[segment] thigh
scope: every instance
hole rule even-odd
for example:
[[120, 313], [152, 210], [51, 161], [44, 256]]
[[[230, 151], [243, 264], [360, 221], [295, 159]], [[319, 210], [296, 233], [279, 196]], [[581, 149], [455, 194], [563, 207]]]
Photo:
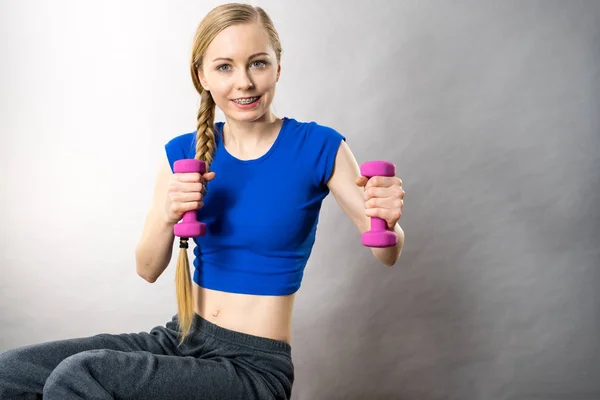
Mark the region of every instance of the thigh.
[[104, 333], [86, 337], [45, 342], [13, 349], [0, 353], [0, 398], [27, 398], [33, 394], [41, 394], [46, 380], [54, 369], [64, 360], [73, 355], [90, 350], [107, 349], [126, 352], [133, 351], [145, 351], [157, 354], [177, 354], [176, 339], [173, 335], [174, 331], [158, 326], [149, 332], [118, 334], [108, 334]]
[[95, 399], [142, 399], [149, 400], [168, 399], [172, 400], [185, 399], [269, 399], [274, 398], [266, 384], [250, 370], [235, 364], [233, 360], [222, 358], [203, 359], [189, 356], [170, 356], [153, 354], [148, 352], [126, 352], [111, 350], [93, 350], [77, 354], [64, 360], [53, 372], [44, 388], [44, 399], [71, 399], [83, 394]]

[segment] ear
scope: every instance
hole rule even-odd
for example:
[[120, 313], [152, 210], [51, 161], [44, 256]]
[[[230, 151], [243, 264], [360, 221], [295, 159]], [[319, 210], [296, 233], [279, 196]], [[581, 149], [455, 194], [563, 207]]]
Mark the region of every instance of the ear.
[[280, 77], [281, 69], [281, 64], [279, 64], [277, 70], [277, 77], [276, 82], [278, 82]]
[[198, 77], [201, 84], [204, 89], [204, 90], [209, 91], [211, 91], [210, 90], [207, 83], [205, 79], [204, 73], [200, 70], [198, 72]]

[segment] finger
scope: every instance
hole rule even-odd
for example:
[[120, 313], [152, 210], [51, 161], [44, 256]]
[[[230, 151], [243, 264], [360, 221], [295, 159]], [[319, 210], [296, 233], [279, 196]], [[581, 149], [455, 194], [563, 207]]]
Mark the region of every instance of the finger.
[[198, 202], [202, 201], [203, 195], [199, 192], [181, 192], [173, 195], [173, 199], [171, 200], [176, 201], [182, 203], [194, 202]]
[[175, 179], [176, 179], [181, 182], [201, 182], [201, 177], [199, 173], [175, 173], [174, 175]]
[[361, 176], [356, 179], [355, 182], [357, 186], [364, 187], [368, 181], [368, 178]]
[[173, 211], [177, 213], [183, 213], [189, 211], [197, 210], [204, 206], [204, 203], [201, 201], [193, 201], [189, 202], [182, 202], [178, 204], [173, 206]]
[[399, 220], [402, 214], [400, 210], [394, 210], [382, 208], [366, 208], [365, 211], [366, 215], [370, 217], [377, 217], [386, 220], [388, 223], [388, 225], [392, 225]]
[[208, 182], [215, 178], [216, 174], [216, 173], [212, 171], [204, 174], [203, 173], [203, 177], [206, 182]]
[[179, 192], [196, 193], [201, 193], [206, 187], [202, 183], [192, 182], [181, 182], [177, 188], [178, 193]]
[[371, 198], [365, 202], [365, 208], [380, 208], [392, 210], [400, 210], [403, 206], [403, 200], [399, 199], [389, 198]]
[[368, 188], [372, 186], [381, 187], [389, 187], [394, 185], [398, 183], [398, 178], [394, 177], [376, 176], [374, 176], [369, 179], [367, 183], [366, 188]]
[[378, 198], [393, 197], [395, 192], [388, 187], [380, 187], [372, 186], [365, 189], [364, 196], [363, 196], [365, 200], [370, 200], [368, 199], [376, 197]]

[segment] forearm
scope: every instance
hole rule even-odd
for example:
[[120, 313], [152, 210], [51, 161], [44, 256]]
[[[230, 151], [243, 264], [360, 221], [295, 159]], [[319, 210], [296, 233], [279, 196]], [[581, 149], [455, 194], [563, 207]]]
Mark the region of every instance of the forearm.
[[400, 256], [404, 245], [404, 231], [397, 222], [394, 229], [394, 231], [398, 237], [398, 241], [396, 245], [392, 247], [382, 248], [372, 248], [372, 252], [375, 257], [381, 262], [386, 265], [390, 267], [394, 265]]
[[139, 276], [152, 283], [162, 274], [169, 264], [172, 256], [174, 239], [173, 227], [174, 225], [155, 215], [149, 218], [144, 229], [144, 231], [135, 251], [136, 259], [136, 270]]

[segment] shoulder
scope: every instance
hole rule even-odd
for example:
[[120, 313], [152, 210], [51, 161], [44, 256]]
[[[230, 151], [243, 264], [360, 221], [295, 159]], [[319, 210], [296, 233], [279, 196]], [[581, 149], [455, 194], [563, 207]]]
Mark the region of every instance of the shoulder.
[[322, 124], [315, 121], [304, 121], [289, 117], [286, 118], [289, 129], [295, 131], [295, 134], [299, 135], [305, 139], [308, 139], [313, 141], [340, 140], [347, 140], [339, 131], [328, 125]]
[[194, 158], [195, 154], [196, 131], [192, 132], [180, 134], [173, 137], [166, 142], [164, 146], [166, 156], [172, 172], [174, 172], [174, 163], [179, 160]]
[[187, 145], [194, 140], [196, 135], [196, 131], [192, 132], [180, 134], [179, 134], [171, 138], [167, 141], [165, 145], [170, 147], [177, 146]]
[[[181, 133], [169, 139], [166, 143], [166, 146], [176, 146], [180, 147], [183, 146], [187, 146], [191, 143], [195, 143], [196, 138], [197, 134], [197, 131], [191, 131], [193, 132]], [[219, 121], [214, 123], [214, 128], [215, 132], [219, 131], [225, 122]]]
[[195, 151], [195, 143], [196, 131], [177, 135], [168, 140], [164, 147], [165, 147], [166, 155], [172, 171], [173, 171], [174, 163], [179, 160], [184, 159], [193, 158]]
[[296, 141], [299, 142], [302, 153], [311, 167], [313, 177], [317, 186], [324, 186], [331, 176], [338, 151], [342, 143], [346, 141], [346, 137], [333, 127], [313, 121], [299, 121], [292, 118], [288, 118], [288, 125]]
[[[174, 162], [181, 159], [190, 159], [195, 157], [196, 149], [196, 143], [197, 131], [178, 134], [167, 141], [164, 145], [167, 157], [172, 168], [173, 168]], [[215, 132], [222, 128], [223, 122], [217, 122], [214, 124]]]

